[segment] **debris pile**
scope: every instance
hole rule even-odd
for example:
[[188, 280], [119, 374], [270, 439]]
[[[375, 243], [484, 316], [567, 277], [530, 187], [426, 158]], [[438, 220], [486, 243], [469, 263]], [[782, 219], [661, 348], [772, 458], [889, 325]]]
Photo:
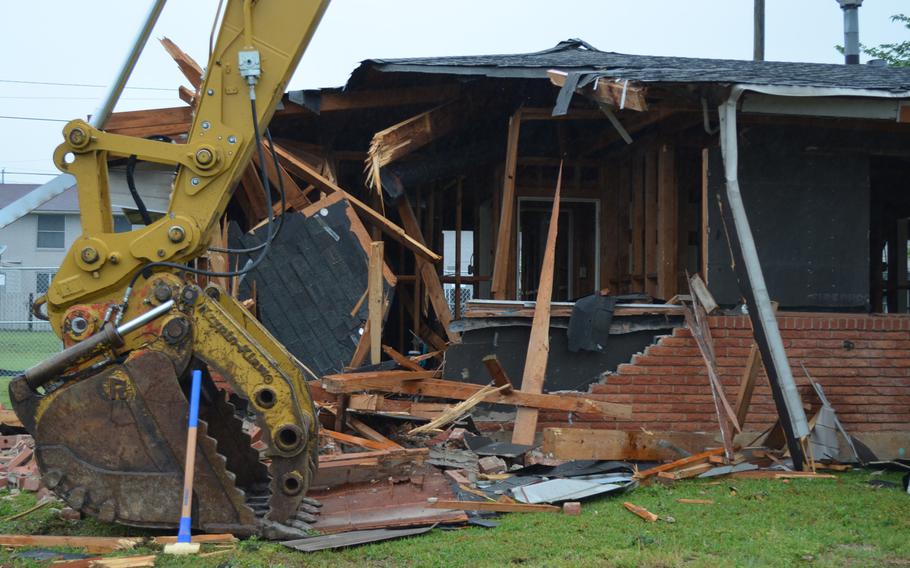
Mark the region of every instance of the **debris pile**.
[[38, 491], [42, 486], [37, 464], [33, 454], [34, 442], [31, 436], [26, 434], [6, 436], [0, 436], [0, 488], [14, 488], [24, 491]]

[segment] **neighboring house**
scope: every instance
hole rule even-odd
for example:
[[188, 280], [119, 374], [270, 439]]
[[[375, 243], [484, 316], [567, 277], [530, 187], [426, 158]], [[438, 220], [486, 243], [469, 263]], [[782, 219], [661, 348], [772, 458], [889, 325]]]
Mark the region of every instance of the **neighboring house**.
[[[50, 282], [69, 248], [81, 232], [77, 191], [74, 186], [0, 230], [0, 321], [0, 325], [22, 326], [21, 322], [29, 321], [28, 306], [31, 300], [46, 292]], [[31, 184], [0, 184], [0, 209], [32, 191], [39, 185]], [[130, 230], [131, 226], [127, 218], [120, 214], [121, 209], [115, 208], [115, 230], [119, 232]]]

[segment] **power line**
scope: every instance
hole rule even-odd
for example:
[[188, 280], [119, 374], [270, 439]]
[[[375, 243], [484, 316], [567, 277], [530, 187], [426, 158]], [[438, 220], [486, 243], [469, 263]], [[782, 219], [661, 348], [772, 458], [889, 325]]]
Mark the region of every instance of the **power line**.
[[33, 121], [59, 122], [66, 123], [71, 120], [36, 117], [30, 117], [10, 116], [6, 116], [0, 115], [0, 119], [20, 120]]
[[[58, 86], [82, 87], [91, 88], [107, 88], [108, 85], [95, 84], [75, 83], [50, 82], [0, 79], [0, 83], [26, 84], [33, 85]], [[172, 88], [139, 87], [132, 87], [128, 86], [124, 88], [126, 89], [160, 91], [172, 91]]]
[[[97, 97], [67, 97], [63, 96], [59, 97], [31, 96], [0, 96], [0, 99], [17, 100], [97, 100]], [[174, 97], [123, 97], [118, 100], [149, 101], [171, 101], [178, 98], [175, 92]]]
[[55, 173], [45, 172], [31, 172], [15, 171], [11, 171], [0, 168], [0, 172], [1, 170], [4, 175], [27, 175], [50, 176], [56, 176], [61, 174], [59, 172]]

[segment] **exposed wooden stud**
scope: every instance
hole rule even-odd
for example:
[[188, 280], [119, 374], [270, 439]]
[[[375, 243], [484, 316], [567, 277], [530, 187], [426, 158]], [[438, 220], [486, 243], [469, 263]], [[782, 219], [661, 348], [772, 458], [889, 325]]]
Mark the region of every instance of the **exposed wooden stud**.
[[522, 117], [522, 110], [520, 107], [510, 118], [508, 129], [505, 164], [499, 222], [494, 255], [494, 262], [492, 286], [491, 291], [494, 299], [507, 299], [510, 260], [512, 255], [512, 242], [516, 203], [515, 195], [518, 151], [520, 128]]
[[663, 299], [667, 299], [678, 293], [677, 277], [678, 271], [678, 189], [675, 159], [675, 147], [664, 145], [660, 149], [658, 160], [658, 215], [657, 219], [658, 229], [658, 296]]
[[[439, 321], [442, 325], [449, 340], [456, 343], [460, 341], [460, 334], [449, 329], [452, 321], [452, 314], [445, 298], [443, 287], [438, 274], [434, 266], [420, 258], [416, 258], [417, 267], [430, 302]], [[398, 200], [397, 207], [401, 221], [405, 228], [406, 233], [416, 242], [422, 244], [426, 242], [420, 228], [409, 201], [405, 198]], [[416, 319], [419, 314], [413, 314]]]
[[700, 263], [701, 276], [706, 285], [709, 283], [709, 241], [710, 237], [709, 208], [709, 148], [703, 148], [701, 152], [701, 216], [700, 237], [701, 265]]
[[657, 223], [658, 211], [657, 186], [658, 162], [657, 153], [654, 148], [649, 148], [644, 153], [644, 214], [645, 218], [644, 225], [644, 260], [645, 284], [644, 291], [651, 296], [658, 296], [657, 271], [658, 221]]
[[455, 274], [454, 297], [454, 319], [461, 319], [462, 309], [461, 289], [462, 281], [462, 273], [461, 269], [462, 261], [462, 225], [463, 203], [463, 180], [459, 179], [456, 184], [455, 241]]
[[[521, 387], [521, 392], [538, 394], [543, 391], [549, 348], [550, 318], [550, 306], [553, 286], [556, 242], [557, 238], [560, 206], [560, 197], [563, 169], [560, 165], [542, 264], [538, 287], [535, 311], [530, 334]], [[534, 442], [538, 414], [537, 409], [519, 408], [517, 412], [513, 430], [512, 443], [530, 445]]]
[[375, 365], [381, 362], [381, 339], [383, 326], [384, 304], [384, 280], [382, 272], [384, 261], [384, 245], [382, 241], [371, 243], [369, 259], [368, 278], [368, 304], [370, 328], [370, 347], [371, 363]]
[[631, 272], [633, 287], [632, 292], [644, 292], [646, 278], [644, 260], [645, 221], [644, 182], [644, 162], [642, 153], [635, 153], [631, 159], [631, 204]]

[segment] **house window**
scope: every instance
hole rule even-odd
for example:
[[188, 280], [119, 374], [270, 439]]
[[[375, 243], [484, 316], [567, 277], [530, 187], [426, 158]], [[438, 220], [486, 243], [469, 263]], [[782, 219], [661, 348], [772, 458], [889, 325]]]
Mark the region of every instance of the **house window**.
[[114, 218], [114, 232], [119, 233], [128, 232], [132, 230], [132, 224], [126, 216], [120, 215], [116, 215]]
[[37, 248], [42, 249], [63, 249], [65, 246], [65, 215], [37, 215]]
[[54, 272], [37, 272], [36, 275], [36, 294], [45, 294], [48, 290], [51, 282], [55, 274]]

